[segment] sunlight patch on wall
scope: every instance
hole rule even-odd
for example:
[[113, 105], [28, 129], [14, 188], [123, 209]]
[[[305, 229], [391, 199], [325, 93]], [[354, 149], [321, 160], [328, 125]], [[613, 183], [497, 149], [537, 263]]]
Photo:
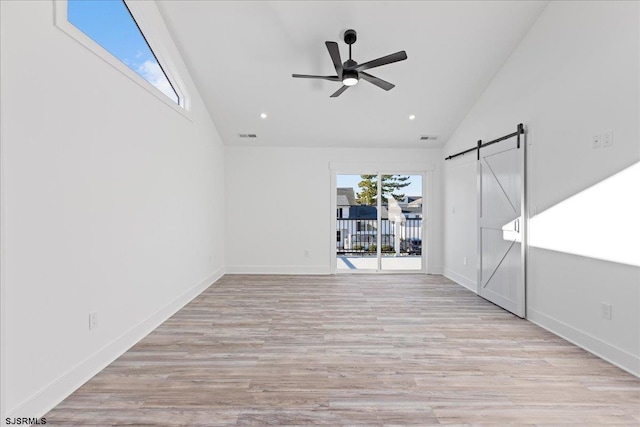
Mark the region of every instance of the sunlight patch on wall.
[[551, 207], [530, 219], [530, 234], [529, 241], [531, 246], [546, 249], [631, 265], [640, 266], [640, 163], [636, 163], [620, 172]]

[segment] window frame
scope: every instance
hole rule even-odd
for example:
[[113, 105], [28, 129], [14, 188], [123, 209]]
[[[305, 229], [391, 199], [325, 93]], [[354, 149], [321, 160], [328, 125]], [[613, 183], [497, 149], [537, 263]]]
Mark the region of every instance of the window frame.
[[[152, 26], [154, 11], [149, 8], [155, 8], [155, 14], [160, 15], [154, 2], [138, 2], [123, 0], [134, 21], [170, 83], [178, 96], [179, 103], [177, 103], [141, 76], [110, 52], [88, 36], [88, 35], [67, 20], [67, 0], [54, 0], [54, 25], [117, 70], [151, 94], [173, 109], [192, 121], [191, 112], [191, 99], [184, 83], [180, 78], [167, 47], [172, 41], [164, 24]], [[162, 27], [155, 31], [151, 28]]]

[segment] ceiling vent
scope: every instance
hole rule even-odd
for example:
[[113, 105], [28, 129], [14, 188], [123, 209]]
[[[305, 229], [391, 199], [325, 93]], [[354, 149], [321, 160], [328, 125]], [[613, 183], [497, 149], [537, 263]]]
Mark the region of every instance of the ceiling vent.
[[256, 134], [248, 133], [241, 133], [239, 134], [240, 138], [257, 138], [257, 136]]
[[421, 137], [420, 135], [420, 140], [423, 141], [431, 141], [436, 140], [439, 138], [435, 135], [422, 135]]

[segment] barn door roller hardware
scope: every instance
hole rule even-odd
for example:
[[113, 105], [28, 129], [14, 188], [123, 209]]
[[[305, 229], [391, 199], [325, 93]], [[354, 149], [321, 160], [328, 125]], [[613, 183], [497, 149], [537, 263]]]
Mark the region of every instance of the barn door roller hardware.
[[509, 139], [513, 137], [517, 137], [517, 147], [519, 150], [520, 146], [521, 140], [520, 136], [524, 134], [524, 127], [521, 122], [517, 127], [517, 131], [488, 142], [482, 143], [481, 139], [477, 142], [477, 146], [446, 157], [445, 160], [449, 160], [456, 157], [460, 156], [473, 151], [477, 150], [477, 155], [478, 161], [480, 158], [480, 149], [487, 146]]

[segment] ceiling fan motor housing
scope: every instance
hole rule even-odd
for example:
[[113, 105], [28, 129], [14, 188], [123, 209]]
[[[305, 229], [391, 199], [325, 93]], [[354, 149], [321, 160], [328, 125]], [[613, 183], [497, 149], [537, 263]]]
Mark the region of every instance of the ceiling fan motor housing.
[[344, 68], [347, 69], [355, 68], [358, 64], [357, 62], [351, 59], [350, 59], [346, 61], [345, 61], [343, 65]]

